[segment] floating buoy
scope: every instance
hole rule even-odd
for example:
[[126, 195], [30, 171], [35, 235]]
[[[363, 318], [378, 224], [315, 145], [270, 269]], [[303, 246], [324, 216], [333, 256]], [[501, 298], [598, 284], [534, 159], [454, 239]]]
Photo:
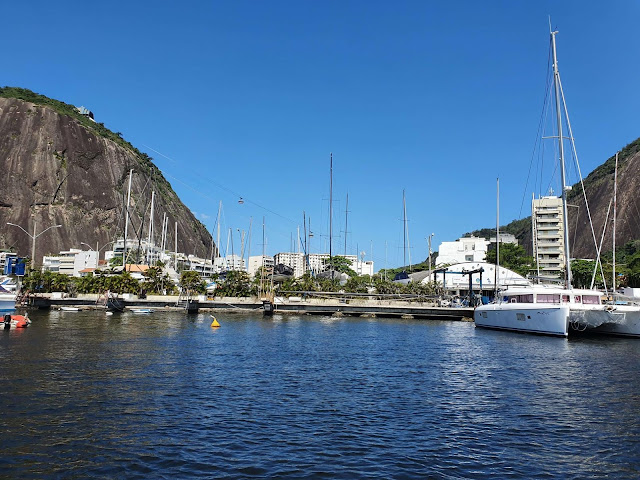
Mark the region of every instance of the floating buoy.
[[220, 326], [219, 322], [217, 320], [214, 316], [210, 316], [213, 318], [212, 324], [211, 322], [211, 327], [215, 328], [219, 328]]

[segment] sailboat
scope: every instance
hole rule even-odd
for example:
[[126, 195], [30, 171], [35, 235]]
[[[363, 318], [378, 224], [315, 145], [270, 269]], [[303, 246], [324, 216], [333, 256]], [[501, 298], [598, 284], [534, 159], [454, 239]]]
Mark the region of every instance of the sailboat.
[[520, 287], [511, 287], [500, 292], [493, 303], [477, 307], [474, 313], [475, 326], [480, 327], [568, 337], [570, 330], [583, 331], [610, 328], [620, 334], [624, 324], [628, 326], [624, 329], [627, 335], [633, 330], [630, 320], [635, 314], [624, 312], [615, 305], [604, 305], [600, 291], [588, 289], [573, 289], [571, 282], [572, 278], [570, 261], [569, 232], [567, 213], [567, 194], [570, 189], [566, 183], [562, 125], [561, 88], [556, 49], [556, 32], [550, 32], [551, 37], [557, 130], [558, 146], [561, 174], [565, 272], [565, 285], [560, 287], [537, 284]]
[[[408, 232], [408, 227], [406, 213], [406, 201], [405, 192], [403, 189], [403, 266], [407, 266], [406, 253], [407, 255]], [[404, 284], [404, 285], [408, 284], [411, 280], [408, 273], [404, 270], [395, 275], [393, 281], [396, 283]], [[409, 258], [409, 264], [411, 261]]]
[[614, 176], [613, 213], [613, 231], [612, 235], [613, 255], [612, 288], [612, 303], [605, 305], [601, 311], [589, 312], [584, 321], [597, 325], [594, 329], [594, 332], [612, 335], [640, 337], [640, 305], [620, 298], [616, 292], [616, 270], [615, 266], [616, 240], [617, 192], [618, 153], [616, 153]]

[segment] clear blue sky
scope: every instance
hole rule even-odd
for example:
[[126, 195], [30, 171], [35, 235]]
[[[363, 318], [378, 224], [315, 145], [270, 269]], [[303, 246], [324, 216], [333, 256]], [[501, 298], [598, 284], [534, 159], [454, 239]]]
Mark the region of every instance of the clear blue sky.
[[223, 229], [233, 228], [239, 245], [238, 229], [247, 230], [253, 217], [252, 255], [262, 251], [261, 217], [266, 216], [267, 254], [288, 251], [304, 211], [311, 219], [313, 252], [327, 250], [330, 151], [334, 156], [334, 253], [344, 253], [345, 195], [349, 194], [348, 254], [364, 251], [376, 261], [376, 269], [402, 265], [402, 190], [406, 191], [412, 262], [426, 259], [426, 236], [435, 232], [434, 247], [474, 229], [495, 225], [495, 178], [500, 176], [501, 224], [529, 215], [530, 186], [524, 191], [544, 97], [548, 52], [548, 14], [558, 33], [559, 63], [583, 172], [588, 173], [623, 146], [640, 136], [638, 92], [640, 37], [637, 33], [640, 3], [631, 1], [493, 1], [256, 1], [126, 1], [92, 2], [83, 1], [10, 2], [3, 5], [3, 63], [1, 85], [20, 86], [92, 110], [98, 120], [152, 156], [185, 204], [210, 228], [214, 225], [219, 200], [223, 200]]

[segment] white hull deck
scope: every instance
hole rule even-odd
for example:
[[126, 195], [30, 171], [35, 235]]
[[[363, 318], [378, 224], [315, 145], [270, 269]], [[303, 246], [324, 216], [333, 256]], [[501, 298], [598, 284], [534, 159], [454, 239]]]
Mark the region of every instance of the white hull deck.
[[15, 294], [9, 294], [3, 293], [5, 294], [0, 294], [0, 312], [9, 312], [15, 310], [16, 296]]
[[477, 327], [487, 328], [566, 337], [569, 332], [569, 306], [552, 304], [547, 305], [533, 304], [501, 303], [503, 304], [491, 304], [479, 306], [474, 313], [474, 322]]
[[[603, 311], [597, 312], [598, 316], [602, 323], [594, 328], [589, 328], [590, 332], [610, 335], [634, 337], [640, 338], [640, 308], [636, 305], [608, 305], [604, 307]], [[592, 316], [596, 312], [592, 312]]]

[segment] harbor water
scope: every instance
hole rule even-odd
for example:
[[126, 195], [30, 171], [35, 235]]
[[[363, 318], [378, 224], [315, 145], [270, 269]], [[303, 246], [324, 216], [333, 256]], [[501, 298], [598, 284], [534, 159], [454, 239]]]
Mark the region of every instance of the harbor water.
[[534, 478], [608, 478], [635, 479], [640, 477], [640, 340], [603, 337], [562, 339], [476, 329], [472, 323], [396, 319], [276, 315], [272, 319], [250, 314], [216, 314], [221, 328], [211, 328], [211, 316], [164, 312], [141, 315], [129, 313], [38, 311], [30, 313], [33, 323], [28, 329], [4, 330], [0, 336], [2, 434], [0, 438], [0, 476], [8, 478], [315, 478], [431, 478], [435, 479]]

